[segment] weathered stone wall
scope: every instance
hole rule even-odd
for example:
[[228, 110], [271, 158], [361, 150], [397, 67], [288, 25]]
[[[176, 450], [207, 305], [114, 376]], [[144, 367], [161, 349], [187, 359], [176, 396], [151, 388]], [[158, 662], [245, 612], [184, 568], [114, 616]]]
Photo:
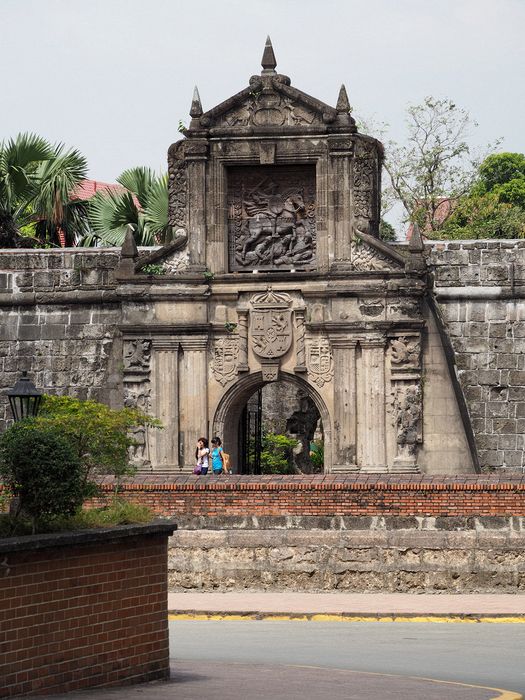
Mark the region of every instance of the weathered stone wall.
[[[122, 401], [122, 343], [118, 327], [122, 319], [122, 299], [117, 294], [113, 271], [120, 257], [117, 249], [67, 249], [34, 251], [14, 250], [0, 252], [0, 431], [5, 427], [8, 414], [4, 391], [12, 386], [23, 368], [28, 370], [36, 385], [51, 393], [67, 393], [84, 398], [95, 398], [118, 406]], [[436, 309], [450, 366], [466, 421], [472, 425], [472, 435], [482, 469], [524, 470], [525, 464], [525, 241], [467, 241], [463, 242], [428, 243], [426, 252]], [[439, 395], [448, 380], [435, 369], [441, 364], [437, 361], [432, 366], [427, 363], [425, 382], [425, 445], [421, 461], [423, 469], [437, 473], [439, 465], [424, 462], [427, 445], [442, 443], [443, 426], [438, 424], [449, 419], [452, 401]], [[450, 474], [455, 459], [442, 460]], [[138, 317], [144, 318], [144, 306], [135, 306]], [[429, 411], [428, 400], [431, 395], [433, 408]], [[429, 338], [438, 337], [430, 328]], [[440, 343], [428, 342], [437, 348]]]
[[122, 356], [117, 328], [120, 320], [120, 303], [116, 297], [113, 270], [119, 259], [119, 250], [74, 249], [63, 251], [49, 250], [27, 251], [22, 250], [0, 251], [0, 431], [4, 429], [9, 415], [4, 390], [12, 387], [22, 370], [27, 370], [35, 384], [49, 393], [67, 394], [84, 399], [91, 398], [115, 404], [121, 401], [119, 387], [121, 380], [117, 358]]
[[[238, 588], [305, 590], [346, 590], [356, 592], [514, 592], [525, 592], [525, 523], [523, 518], [373, 518], [283, 519], [278, 530], [275, 521], [266, 525], [264, 519], [243, 518], [245, 523], [202, 519], [198, 524], [201, 529], [180, 529], [169, 550], [168, 575], [170, 590], [195, 588], [204, 590]], [[181, 528], [192, 527], [191, 523], [181, 524]]]
[[427, 245], [427, 256], [438, 312], [450, 344], [457, 374], [466, 404], [482, 469], [496, 469], [523, 470], [525, 466], [525, 241], [464, 241], [460, 242], [434, 242]]

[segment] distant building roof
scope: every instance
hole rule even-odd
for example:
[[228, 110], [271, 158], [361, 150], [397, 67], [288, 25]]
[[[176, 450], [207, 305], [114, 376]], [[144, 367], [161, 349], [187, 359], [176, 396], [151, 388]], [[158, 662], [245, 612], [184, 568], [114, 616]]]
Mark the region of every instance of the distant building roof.
[[[450, 215], [455, 203], [454, 201], [448, 198], [444, 198], [439, 203], [436, 208], [434, 215], [434, 219], [439, 223], [444, 222]], [[424, 234], [432, 230], [430, 224], [427, 222], [421, 232], [423, 239], [427, 240]], [[411, 222], [406, 234], [406, 240], [410, 241], [413, 231], [413, 225]]]
[[[87, 179], [81, 181], [74, 189], [71, 194], [71, 198], [74, 199], [86, 200], [90, 199], [98, 192], [113, 192], [117, 194], [128, 191], [125, 187], [117, 183], [108, 183]], [[141, 210], [141, 206], [136, 196], [133, 194], [133, 200], [137, 208]]]

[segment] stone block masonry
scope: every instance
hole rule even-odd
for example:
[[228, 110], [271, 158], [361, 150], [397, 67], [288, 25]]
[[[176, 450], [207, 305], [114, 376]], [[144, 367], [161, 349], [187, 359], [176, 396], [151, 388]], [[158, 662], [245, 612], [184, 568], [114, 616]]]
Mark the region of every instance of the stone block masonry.
[[493, 469], [524, 471], [525, 465], [525, 241], [474, 241], [432, 242], [427, 245], [427, 260], [431, 273], [433, 291], [444, 328], [448, 336], [453, 353], [456, 372], [466, 402], [482, 471]]
[[168, 678], [169, 674], [169, 656], [167, 610], [167, 539], [176, 526], [166, 523], [0, 540], [1, 575], [0, 580], [0, 698], [68, 692], [81, 689]]

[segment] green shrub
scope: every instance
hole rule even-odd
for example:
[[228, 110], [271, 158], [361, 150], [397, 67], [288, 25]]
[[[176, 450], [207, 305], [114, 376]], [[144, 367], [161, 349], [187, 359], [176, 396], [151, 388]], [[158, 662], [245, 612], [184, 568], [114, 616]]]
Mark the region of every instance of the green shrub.
[[261, 472], [264, 474], [292, 474], [296, 472], [293, 466], [292, 450], [297, 446], [298, 441], [285, 435], [272, 433], [268, 432], [263, 434], [261, 449]]
[[0, 436], [0, 477], [8, 489], [18, 501], [18, 511], [32, 519], [34, 530], [36, 522], [74, 514], [88, 494], [89, 485], [84, 478], [84, 472], [80, 460], [69, 442], [59, 434], [59, 429], [51, 426], [39, 426], [34, 419], [27, 419], [14, 424]]

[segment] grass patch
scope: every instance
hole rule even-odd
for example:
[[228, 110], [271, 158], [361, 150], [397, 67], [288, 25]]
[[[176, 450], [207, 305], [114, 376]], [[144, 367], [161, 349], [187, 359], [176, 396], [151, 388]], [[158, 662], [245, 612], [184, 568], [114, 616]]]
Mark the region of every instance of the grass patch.
[[[100, 508], [79, 510], [76, 514], [70, 517], [56, 518], [47, 521], [35, 522], [34, 534], [40, 534], [65, 531], [101, 528], [122, 525], [148, 523], [156, 517], [153, 512], [145, 506], [130, 503], [120, 499], [115, 499], [108, 505]], [[9, 537], [33, 534], [33, 524], [31, 520], [20, 516], [16, 519], [8, 514], [0, 514], [0, 537]]]

